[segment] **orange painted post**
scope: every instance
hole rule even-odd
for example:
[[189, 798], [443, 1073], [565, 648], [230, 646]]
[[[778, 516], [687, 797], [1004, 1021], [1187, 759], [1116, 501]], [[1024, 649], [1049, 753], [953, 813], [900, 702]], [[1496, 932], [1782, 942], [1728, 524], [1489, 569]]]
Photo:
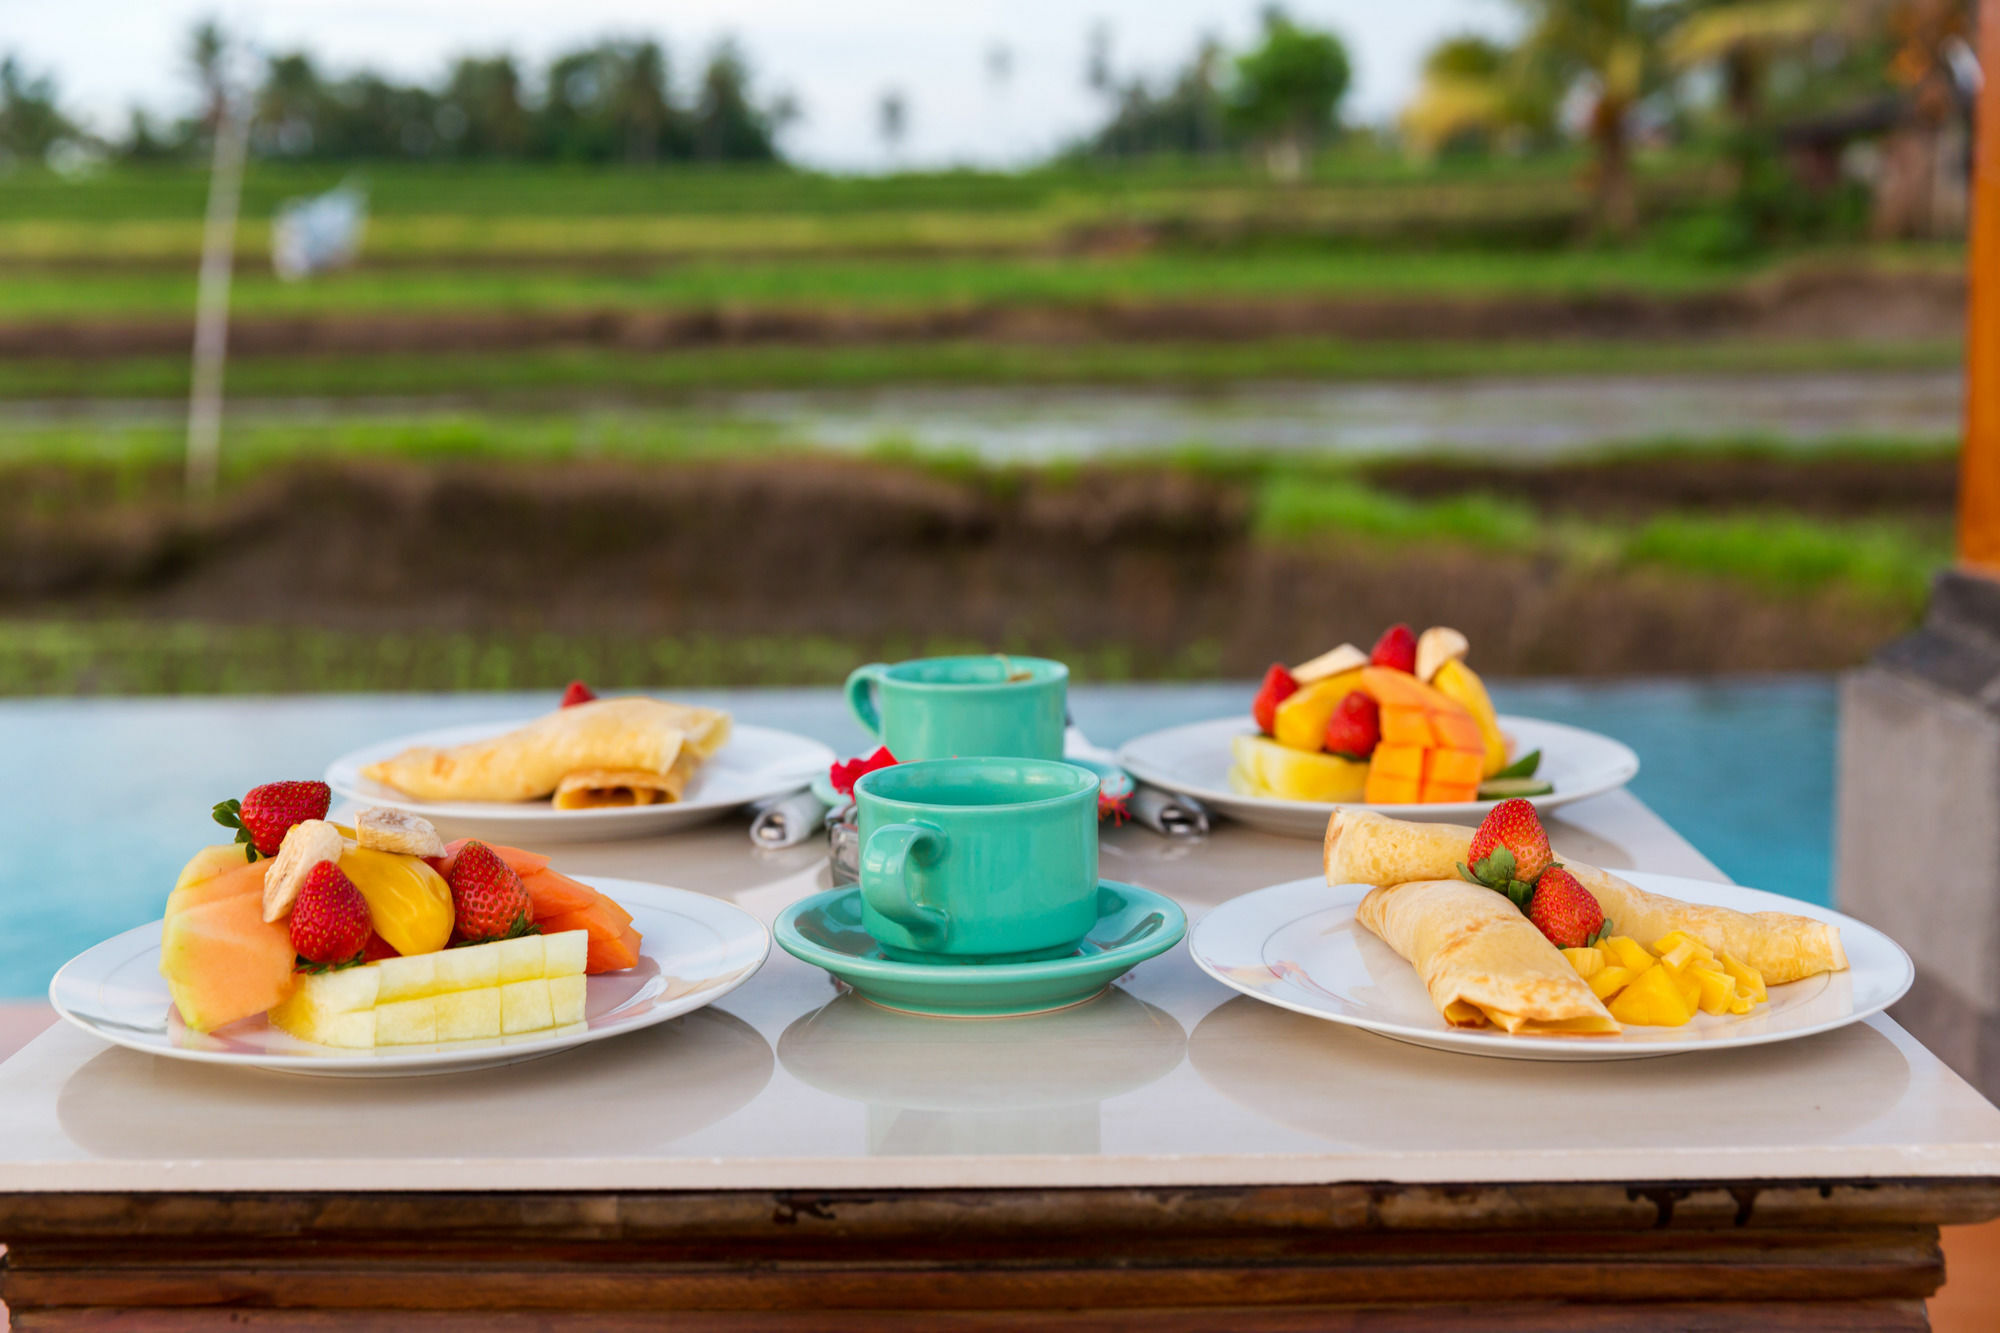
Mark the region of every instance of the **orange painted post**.
[[1980, 65], [1985, 76], [1978, 103], [1969, 250], [1965, 436], [1961, 455], [1958, 550], [1961, 564], [1986, 576], [2000, 578], [2000, 0], [1981, 0], [1978, 30]]

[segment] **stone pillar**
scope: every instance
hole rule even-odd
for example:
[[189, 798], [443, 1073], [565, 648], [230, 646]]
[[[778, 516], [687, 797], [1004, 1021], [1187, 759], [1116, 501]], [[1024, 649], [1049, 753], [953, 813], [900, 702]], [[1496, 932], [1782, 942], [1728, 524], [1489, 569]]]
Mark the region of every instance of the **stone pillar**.
[[1893, 642], [1841, 685], [1835, 897], [1841, 909], [1884, 930], [1906, 948], [1918, 966], [1916, 986], [1891, 1014], [1990, 1099], [2000, 1100], [2000, 582], [1955, 570], [1939, 576], [1924, 623], [1915, 633]]

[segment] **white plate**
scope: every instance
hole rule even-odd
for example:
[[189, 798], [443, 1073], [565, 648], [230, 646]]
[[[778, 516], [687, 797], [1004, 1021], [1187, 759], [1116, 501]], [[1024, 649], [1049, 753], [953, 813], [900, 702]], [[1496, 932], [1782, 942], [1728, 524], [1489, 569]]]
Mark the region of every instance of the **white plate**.
[[1237, 897], [1210, 911], [1189, 933], [1190, 952], [1204, 971], [1235, 990], [1273, 1005], [1431, 1048], [1515, 1059], [1580, 1061], [1628, 1059], [1785, 1041], [1839, 1028], [1879, 1012], [1903, 996], [1914, 980], [1914, 966], [1899, 945], [1878, 930], [1829, 909], [1745, 887], [1657, 874], [1620, 872], [1641, 888], [1690, 902], [1723, 906], [1744, 912], [1780, 911], [1836, 923], [1851, 969], [1769, 988], [1769, 1001], [1746, 1015], [1698, 1015], [1685, 1027], [1628, 1027], [1617, 1037], [1512, 1037], [1496, 1029], [1455, 1029], [1438, 1014], [1414, 968], [1355, 919], [1355, 908], [1368, 890], [1360, 885], [1329, 886], [1317, 877], [1278, 885]]
[[525, 719], [459, 726], [400, 737], [366, 746], [333, 761], [324, 778], [338, 794], [360, 803], [407, 810], [429, 819], [447, 838], [470, 835], [533, 848], [557, 842], [601, 841], [657, 834], [705, 822], [745, 805], [804, 789], [816, 773], [824, 773], [835, 758], [831, 748], [793, 732], [736, 724], [726, 744], [698, 770], [681, 801], [656, 805], [558, 811], [549, 800], [516, 803], [419, 801], [361, 777], [363, 767], [416, 746], [448, 747], [500, 735], [534, 720]]
[[161, 923], [138, 927], [100, 943], [67, 963], [52, 980], [49, 999], [61, 1016], [105, 1041], [158, 1056], [308, 1074], [356, 1077], [444, 1073], [511, 1064], [657, 1024], [709, 1004], [736, 988], [759, 968], [769, 950], [770, 935], [759, 920], [729, 903], [694, 892], [623, 879], [595, 877], [583, 881], [616, 899], [631, 915], [643, 938], [638, 966], [588, 978], [585, 1028], [577, 1032], [355, 1051], [310, 1044], [270, 1026], [261, 1015], [203, 1035], [186, 1028], [175, 1011], [165, 982], [159, 974]]
[[[1141, 781], [1192, 797], [1247, 825], [1283, 835], [1316, 838], [1323, 836], [1329, 816], [1344, 803], [1296, 801], [1245, 795], [1230, 790], [1231, 738], [1255, 731], [1247, 717], [1231, 717], [1150, 732], [1129, 742], [1118, 751], [1119, 763]], [[1553, 793], [1527, 799], [1544, 810], [1622, 787], [1639, 772], [1639, 757], [1626, 745], [1596, 732], [1532, 718], [1502, 715], [1498, 720], [1503, 731], [1513, 738], [1517, 755], [1539, 749], [1543, 755], [1537, 776], [1553, 784]], [[1406, 819], [1478, 823], [1497, 801], [1459, 803], [1351, 805]]]

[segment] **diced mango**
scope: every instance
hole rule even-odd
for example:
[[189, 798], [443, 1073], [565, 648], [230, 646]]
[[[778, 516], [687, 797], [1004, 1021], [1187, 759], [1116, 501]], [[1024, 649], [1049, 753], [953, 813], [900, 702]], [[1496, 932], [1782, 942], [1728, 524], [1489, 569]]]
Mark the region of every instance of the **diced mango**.
[[1378, 774], [1387, 777], [1400, 777], [1420, 782], [1423, 772], [1424, 746], [1417, 744], [1390, 743], [1386, 741], [1378, 745], [1371, 758], [1371, 776]]
[[1608, 1007], [1614, 1018], [1625, 1024], [1640, 1026], [1682, 1026], [1692, 1018], [1696, 1006], [1680, 990], [1672, 974], [1663, 966], [1656, 964], [1642, 972], [1610, 1001]]
[[1427, 781], [1420, 786], [1420, 803], [1449, 803], [1470, 802], [1477, 799], [1477, 783], [1435, 782]]
[[1485, 758], [1484, 741], [1482, 731], [1477, 721], [1467, 713], [1457, 712], [1431, 713], [1430, 722], [1436, 744], [1457, 750], [1469, 752], [1475, 756], [1483, 769]]
[[1509, 761], [1509, 745], [1499, 728], [1495, 711], [1482, 681], [1461, 659], [1445, 661], [1430, 681], [1433, 687], [1467, 709], [1481, 732], [1484, 755], [1482, 778], [1500, 772]]
[[1727, 951], [1720, 955], [1720, 962], [1723, 969], [1736, 983], [1739, 992], [1748, 996], [1754, 1003], [1761, 1003], [1769, 999], [1765, 983], [1760, 971], [1743, 962]]
[[1653, 942], [1651, 946], [1652, 951], [1664, 957], [1668, 953], [1684, 945], [1691, 947], [1695, 955], [1705, 964], [1713, 966], [1716, 961], [1715, 954], [1703, 941], [1682, 931], [1675, 930]]
[[1627, 986], [1637, 974], [1633, 969], [1617, 965], [1606, 965], [1586, 978], [1587, 985], [1599, 999], [1607, 999]]
[[1689, 968], [1687, 975], [1697, 982], [1699, 989], [1697, 1003], [1702, 1012], [1716, 1014], [1728, 1013], [1736, 997], [1736, 982], [1724, 972], [1697, 964]]
[[1690, 1009], [1698, 1009], [1701, 991], [1699, 982], [1687, 971], [1676, 971], [1668, 967], [1662, 962], [1661, 967], [1665, 969]]
[[1424, 778], [1426, 783], [1466, 785], [1475, 789], [1481, 780], [1483, 757], [1478, 751], [1459, 749], [1431, 749], [1426, 752]]
[[1677, 974], [1692, 966], [1705, 963], [1698, 942], [1683, 938], [1673, 945], [1663, 948], [1658, 944], [1654, 945], [1662, 963]]
[[1410, 804], [1419, 802], [1421, 791], [1420, 783], [1416, 779], [1390, 775], [1377, 775], [1371, 772], [1364, 790], [1364, 799], [1370, 804]]
[[1587, 979], [1606, 966], [1605, 956], [1602, 950], [1595, 947], [1572, 947], [1560, 950], [1580, 976]]
[[1657, 959], [1633, 938], [1625, 936], [1615, 936], [1601, 940], [1599, 946], [1604, 949], [1609, 961], [1629, 969], [1636, 974], [1651, 967]]
[[1382, 705], [1379, 712], [1380, 740], [1385, 743], [1425, 748], [1432, 744], [1432, 732], [1426, 710], [1420, 707], [1396, 704]]

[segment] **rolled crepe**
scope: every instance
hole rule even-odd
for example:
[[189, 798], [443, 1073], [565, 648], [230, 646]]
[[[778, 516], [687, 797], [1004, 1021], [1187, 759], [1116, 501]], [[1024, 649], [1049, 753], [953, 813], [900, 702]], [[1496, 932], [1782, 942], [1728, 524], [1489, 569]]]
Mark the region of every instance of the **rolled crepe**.
[[1357, 908], [1357, 920], [1415, 966], [1439, 1012], [1454, 1026], [1478, 1027], [1490, 1023], [1516, 1035], [1614, 1035], [1622, 1029], [1560, 951], [1503, 895], [1460, 879], [1439, 879], [1372, 888]]
[[654, 805], [679, 801], [699, 764], [699, 758], [685, 745], [666, 775], [643, 770], [591, 769], [568, 774], [559, 782], [552, 803], [558, 809], [579, 809]]
[[[1768, 984], [1781, 984], [1849, 966], [1836, 926], [1808, 917], [1776, 912], [1744, 913], [1725, 908], [1688, 903], [1645, 891], [1616, 876], [1563, 855], [1557, 857], [1597, 899], [1614, 934], [1631, 936], [1645, 945], [1679, 929], [1719, 953], [1726, 951], [1758, 970]], [[1401, 821], [1367, 811], [1341, 810], [1330, 818], [1325, 843], [1325, 869], [1329, 883], [1383, 885], [1459, 876], [1458, 866], [1467, 860], [1473, 830], [1455, 825]]]
[[417, 747], [363, 769], [363, 775], [417, 799], [509, 802], [549, 797], [569, 774], [598, 770], [670, 775], [685, 746], [701, 759], [718, 749], [728, 735], [729, 717], [716, 711], [639, 697], [605, 699], [558, 710], [510, 733], [447, 749]]

